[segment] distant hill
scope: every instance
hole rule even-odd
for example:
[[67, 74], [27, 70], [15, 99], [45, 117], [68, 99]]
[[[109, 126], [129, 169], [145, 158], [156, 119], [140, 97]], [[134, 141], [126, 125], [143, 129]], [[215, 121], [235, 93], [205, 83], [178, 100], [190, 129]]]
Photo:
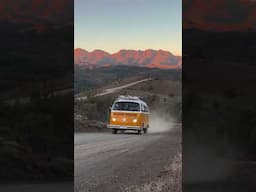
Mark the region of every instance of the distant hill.
[[181, 64], [182, 60], [181, 56], [177, 56], [167, 51], [161, 50], [153, 50], [149, 49], [144, 51], [130, 50], [121, 50], [117, 53], [111, 54], [101, 50], [96, 50], [89, 52], [81, 48], [77, 48], [74, 52], [74, 61], [76, 65], [86, 66], [91, 68], [95, 67], [104, 66], [106, 67], [119, 65], [138, 66], [151, 68], [172, 69], [176, 69], [181, 68]]
[[121, 66], [101, 67], [89, 69], [88, 67], [77, 65], [75, 65], [74, 70], [74, 85], [75, 95], [82, 91], [92, 89], [106, 85], [114, 81], [122, 80], [133, 77], [147, 78], [150, 77], [158, 79], [168, 80], [175, 81], [181, 81], [181, 69], [168, 69], [164, 70], [157, 68], [152, 69], [152, 68], [133, 66]]

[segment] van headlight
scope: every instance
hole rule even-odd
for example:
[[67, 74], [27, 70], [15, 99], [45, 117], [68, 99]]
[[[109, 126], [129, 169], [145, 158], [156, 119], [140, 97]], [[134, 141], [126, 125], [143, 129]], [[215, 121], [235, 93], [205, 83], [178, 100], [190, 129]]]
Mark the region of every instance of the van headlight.
[[117, 118], [112, 118], [112, 122], [113, 120], [115, 123], [116, 119]]
[[137, 121], [137, 119], [133, 119], [133, 122], [136, 123]]

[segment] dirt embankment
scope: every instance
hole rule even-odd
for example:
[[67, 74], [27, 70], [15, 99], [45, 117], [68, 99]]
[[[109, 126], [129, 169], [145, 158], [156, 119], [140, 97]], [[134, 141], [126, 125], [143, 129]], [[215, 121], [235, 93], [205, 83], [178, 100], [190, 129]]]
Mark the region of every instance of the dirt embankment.
[[75, 128], [74, 131], [77, 132], [106, 132], [111, 130], [107, 129], [107, 123], [101, 122], [102, 121], [91, 120], [87, 120], [89, 119], [85, 116], [77, 114], [75, 114], [74, 117], [74, 124]]

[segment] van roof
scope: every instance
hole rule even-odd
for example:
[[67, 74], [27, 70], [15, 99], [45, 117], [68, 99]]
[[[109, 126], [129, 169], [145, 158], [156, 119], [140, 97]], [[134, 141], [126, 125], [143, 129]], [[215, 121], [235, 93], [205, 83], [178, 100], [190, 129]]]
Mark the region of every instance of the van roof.
[[135, 100], [140, 100], [140, 98], [136, 96], [134, 96], [126, 95], [128, 96], [120, 95], [116, 98], [118, 99], [122, 99]]
[[132, 102], [141, 103], [147, 106], [147, 104], [142, 100], [138, 97], [136, 96], [128, 96], [130, 95], [126, 96], [121, 95], [119, 96], [115, 99], [115, 102]]

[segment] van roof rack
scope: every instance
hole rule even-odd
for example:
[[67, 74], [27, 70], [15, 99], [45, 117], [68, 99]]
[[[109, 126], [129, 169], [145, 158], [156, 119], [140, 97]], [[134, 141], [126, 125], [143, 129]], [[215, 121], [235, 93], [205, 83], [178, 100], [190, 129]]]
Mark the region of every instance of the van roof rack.
[[127, 95], [128, 96], [123, 95], [119, 95], [117, 99], [124, 99], [135, 100], [139, 100], [141, 99], [137, 96], [133, 96]]

